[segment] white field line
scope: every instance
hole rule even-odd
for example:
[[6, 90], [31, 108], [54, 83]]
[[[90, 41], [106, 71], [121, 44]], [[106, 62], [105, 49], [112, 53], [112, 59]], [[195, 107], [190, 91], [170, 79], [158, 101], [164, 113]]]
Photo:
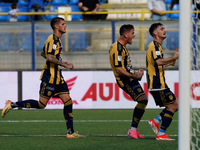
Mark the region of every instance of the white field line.
[[[10, 122], [17, 123], [31, 123], [48, 122], [65, 122], [65, 120], [0, 120], [0, 123], [6, 123]], [[64, 137], [67, 135], [0, 135], [0, 137]], [[80, 122], [78, 123], [82, 122], [84, 123], [87, 122], [131, 122], [131, 120], [74, 120], [74, 122]], [[97, 134], [93, 135], [86, 135], [84, 136], [93, 137], [127, 137], [127, 135], [126, 134], [122, 135], [118, 135], [104, 134]], [[142, 136], [149, 137], [155, 137], [155, 135], [153, 134], [151, 135], [144, 135]], [[146, 122], [149, 120], [141, 120], [141, 122]], [[179, 136], [177, 135], [169, 135], [172, 136]], [[179, 121], [177, 120], [172, 120], [175, 121]]]
[[[67, 135], [0, 135], [0, 137], [64, 137]], [[121, 134], [117, 135], [105, 134], [96, 134], [92, 135], [85, 135], [83, 136], [90, 137], [128, 137], [128, 136], [124, 134], [125, 135], [119, 135]], [[143, 135], [141, 136], [150, 137], [155, 137], [155, 135], [151, 134], [153, 135]], [[173, 137], [171, 136], [176, 137], [179, 135], [169, 135], [169, 136]]]
[[[28, 123], [32, 123], [47, 122], [65, 122], [65, 120], [0, 120], [0, 123], [4, 123], [11, 122], [17, 123], [21, 122]], [[133, 120], [75, 120], [72, 122], [80, 122], [78, 123], [84, 122], [82, 123], [87, 122], [130, 122]], [[141, 120], [141, 122], [146, 122], [149, 120]], [[172, 120], [177, 122], [179, 120]]]

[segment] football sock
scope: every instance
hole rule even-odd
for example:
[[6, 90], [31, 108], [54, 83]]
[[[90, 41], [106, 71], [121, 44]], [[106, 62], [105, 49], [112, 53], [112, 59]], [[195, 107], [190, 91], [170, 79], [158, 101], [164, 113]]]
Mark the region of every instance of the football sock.
[[159, 115], [154, 118], [154, 121], [159, 124], [161, 122], [164, 115], [166, 111], [166, 108], [162, 110], [162, 111]]
[[131, 127], [133, 127], [137, 128], [138, 125], [140, 120], [141, 120], [142, 117], [145, 111], [145, 109], [147, 105], [148, 101], [146, 100], [141, 100], [143, 101], [138, 101], [138, 103], [135, 108], [133, 114], [132, 122]]
[[161, 126], [159, 132], [160, 132], [164, 133], [162, 132], [166, 133], [165, 132], [170, 125], [172, 121], [172, 119], [173, 115], [175, 114], [170, 111], [166, 110], [165, 114], [164, 114]]
[[33, 108], [42, 109], [46, 107], [46, 105], [45, 105], [41, 102], [36, 100], [30, 99], [28, 100], [20, 101], [16, 102], [12, 102], [11, 105], [12, 108], [18, 107], [29, 108]]
[[160, 129], [158, 133], [159, 137], [160, 135], [164, 135], [165, 134], [165, 130], [161, 129]]
[[68, 134], [70, 134], [74, 133], [73, 126], [73, 120], [72, 105], [72, 99], [69, 99], [68, 101], [64, 103], [64, 107], [63, 112], [66, 122], [67, 130]]
[[129, 129], [133, 130], [137, 130], [137, 128], [136, 127], [132, 127]]

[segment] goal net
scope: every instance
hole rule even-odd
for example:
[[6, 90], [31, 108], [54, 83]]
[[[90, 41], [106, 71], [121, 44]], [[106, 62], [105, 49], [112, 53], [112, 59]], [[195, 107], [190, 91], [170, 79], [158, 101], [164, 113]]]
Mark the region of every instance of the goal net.
[[193, 0], [193, 5], [192, 9], [197, 11], [195, 12], [197, 13], [193, 13], [192, 20], [192, 25], [191, 44], [192, 49], [191, 67], [190, 81], [191, 83], [191, 112], [191, 132], [190, 130], [191, 137], [190, 146], [192, 150], [196, 150], [200, 149], [200, 69], [199, 71], [200, 67], [200, 0]]

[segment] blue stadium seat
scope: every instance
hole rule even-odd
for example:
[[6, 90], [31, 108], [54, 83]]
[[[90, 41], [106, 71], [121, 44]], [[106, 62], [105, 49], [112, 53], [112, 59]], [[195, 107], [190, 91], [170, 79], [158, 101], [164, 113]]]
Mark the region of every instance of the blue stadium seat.
[[44, 46], [49, 35], [53, 33], [36, 33], [37, 38], [39, 41], [37, 46], [36, 44], [36, 50], [38, 51], [42, 51], [43, 47]]
[[67, 5], [68, 4], [68, 0], [52, 0], [52, 3], [50, 4], [55, 5]]
[[145, 50], [147, 50], [149, 44], [153, 41], [153, 37], [150, 35], [149, 34], [147, 41], [145, 45]]
[[[28, 19], [28, 15], [19, 15], [17, 19], [19, 21], [27, 21]], [[17, 11], [18, 12], [28, 12], [28, 8], [26, 6], [24, 7], [19, 7]]]
[[[170, 16], [171, 19], [179, 19], [179, 13], [172, 13]], [[172, 9], [172, 11], [179, 11], [179, 4], [175, 4]]]
[[[196, 4], [192, 4], [192, 11], [194, 11], [196, 6], [194, 5]], [[192, 17], [195, 17], [195, 13], [192, 13]]]
[[165, 0], [166, 5], [167, 4], [171, 4], [172, 2], [172, 0]]
[[32, 49], [32, 38], [31, 33], [22, 33], [24, 34], [20, 36], [23, 36], [22, 39], [21, 43], [20, 48], [21, 49], [24, 51], [31, 51]]
[[72, 5], [77, 5], [79, 1], [80, 0], [69, 0], [69, 3], [67, 4]]
[[17, 5], [20, 6], [28, 6], [29, 2], [30, 1], [18, 0]]
[[[72, 21], [78, 20], [82, 20], [83, 19], [81, 14], [76, 14], [78, 15], [72, 15]], [[73, 5], [68, 7], [71, 7], [71, 12], [80, 12], [80, 10], [79, 10], [77, 5]]]
[[52, 2], [44, 2], [44, 5], [47, 6], [51, 5]]
[[[2, 13], [6, 13], [4, 12], [8, 13], [10, 11], [10, 7], [8, 6], [0, 6], [0, 12]], [[0, 21], [8, 21], [8, 15], [0, 15]]]
[[0, 2], [0, 6], [11, 6], [11, 3], [6, 3]]
[[[58, 12], [58, 6], [51, 6], [49, 10], [49, 12]], [[58, 17], [58, 15], [54, 14], [50, 15], [48, 15], [47, 18], [47, 20], [50, 20], [54, 18], [54, 17]]]
[[167, 45], [166, 45], [169, 50], [174, 50], [179, 47], [179, 31], [168, 31], [167, 34], [167, 40], [166, 38], [167, 42]]
[[81, 32], [79, 33], [68, 33], [68, 51], [86, 51], [84, 50], [88, 47], [87, 42], [87, 37], [86, 39], [87, 34], [85, 32]]
[[1, 40], [0, 45], [0, 51], [8, 51], [9, 44], [10, 38], [10, 34], [8, 33], [0, 33], [0, 42]]
[[[170, 18], [170, 13], [166, 13], [167, 18]], [[166, 11], [169, 11], [169, 8], [167, 4], [166, 7]]]
[[99, 3], [100, 5], [104, 3], [104, 1], [103, 0], [99, 0]]
[[[170, 17], [172, 19], [179, 19], [179, 13], [172, 13]], [[172, 9], [172, 11], [179, 11], [179, 4], [175, 4]], [[194, 12], [195, 9], [195, 6], [193, 3], [191, 8]], [[195, 13], [192, 13], [192, 17], [195, 17]]]

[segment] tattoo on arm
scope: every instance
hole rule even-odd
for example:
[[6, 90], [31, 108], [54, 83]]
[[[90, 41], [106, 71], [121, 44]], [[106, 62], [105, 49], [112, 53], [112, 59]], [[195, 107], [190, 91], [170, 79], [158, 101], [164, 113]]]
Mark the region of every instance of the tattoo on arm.
[[47, 61], [51, 61], [50, 62], [58, 65], [62, 65], [62, 61], [59, 60], [55, 57], [48, 55], [47, 57]]

